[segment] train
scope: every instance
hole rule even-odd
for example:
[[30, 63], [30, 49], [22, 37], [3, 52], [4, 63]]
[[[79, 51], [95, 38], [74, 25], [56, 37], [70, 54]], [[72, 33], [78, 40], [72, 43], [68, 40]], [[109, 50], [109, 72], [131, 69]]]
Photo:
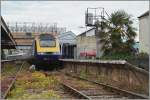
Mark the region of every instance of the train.
[[33, 44], [32, 42], [32, 46], [29, 52], [30, 58], [29, 57], [28, 62], [36, 66], [37, 69], [42, 68], [47, 69], [51, 69], [55, 68], [55, 67], [60, 65], [62, 63], [59, 60], [62, 56], [60, 52], [60, 47], [59, 40], [54, 36], [50, 34], [42, 34], [40, 35], [34, 39]]

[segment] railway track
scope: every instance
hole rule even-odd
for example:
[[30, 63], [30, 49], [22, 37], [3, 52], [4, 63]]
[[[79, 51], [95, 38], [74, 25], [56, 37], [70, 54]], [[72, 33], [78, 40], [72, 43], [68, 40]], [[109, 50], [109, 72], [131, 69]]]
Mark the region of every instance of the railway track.
[[68, 93], [74, 96], [75, 97], [77, 98], [75, 99], [90, 99], [90, 98], [81, 92], [74, 88], [64, 83], [62, 83], [60, 84], [64, 87], [65, 91], [66, 91], [70, 92]]
[[[126, 99], [148, 99], [148, 97], [143, 95], [138, 94], [123, 90], [108, 85], [95, 82], [88, 80], [75, 76], [71, 75], [68, 73], [57, 72], [57, 74], [50, 74], [56, 77], [59, 83], [59, 85], [55, 85], [58, 87], [54, 88], [53, 87], [53, 92], [54, 90], [56, 94], [59, 95], [60, 99], [93, 99]], [[24, 65], [24, 63], [23, 63], [20, 68], [16, 75], [12, 76], [11, 82], [10, 83], [7, 87], [3, 93], [2, 97], [4, 100], [7, 96], [9, 92], [13, 86], [17, 77], [17, 76], [21, 71]], [[45, 72], [44, 73], [46, 76]]]
[[[56, 93], [56, 94], [60, 96], [59, 98], [62, 99], [88, 99], [90, 98], [86, 97], [87, 96], [83, 94], [74, 88], [68, 85], [63, 82], [58, 80], [59, 85], [58, 86], [57, 88], [53, 89]], [[58, 73], [56, 74], [56, 73], [52, 75], [56, 76], [55, 75], [59, 77], [60, 77]], [[49, 75], [47, 76], [53, 76], [51, 75], [53, 74]]]
[[[3, 80], [5, 81], [2, 80], [1, 83], [1, 97], [2, 99], [6, 99], [9, 92], [12, 88], [13, 87], [15, 82], [18, 75], [21, 71], [25, 63], [26, 62], [22, 62], [22, 63], [19, 69], [14, 75], [7, 77], [8, 78]], [[11, 61], [6, 61], [7, 63], [10, 62], [12, 63], [13, 62], [17, 60], [13, 60]], [[3, 61], [3, 65], [5, 63], [5, 61]], [[5, 66], [3, 66], [3, 67], [4, 67]], [[15, 66], [14, 65], [14, 67], [15, 67]]]
[[[76, 93], [76, 96], [75, 93], [73, 90], [71, 94], [71, 89], [66, 85], [62, 83], [56, 82], [54, 78], [52, 78], [53, 76], [52, 75], [50, 76], [46, 75], [45, 78], [51, 77], [51, 79], [48, 81], [50, 81], [52, 82], [49, 82], [49, 86], [45, 87], [45, 89], [41, 87], [37, 88], [33, 87], [31, 87], [27, 89], [24, 88], [25, 91], [30, 91], [28, 92], [29, 94], [28, 97], [25, 98], [22, 98], [22, 94], [18, 97], [17, 98], [9, 97], [11, 95], [8, 95], [10, 91], [11, 94], [11, 91], [10, 90], [14, 91], [12, 90], [14, 89], [10, 89], [13, 87], [14, 84], [15, 88], [17, 88], [16, 77], [18, 81], [19, 80], [20, 74], [18, 78], [16, 74], [15, 79], [11, 80], [14, 81], [10, 84], [12, 85], [9, 85], [9, 90], [8, 88], [6, 93], [5, 91], [5, 96], [4, 94], [3, 99], [7, 98], [8, 96], [8, 99], [18, 99], [16, 98], [21, 99], [19, 98], [26, 99], [30, 99], [32, 98], [27, 98], [33, 96], [31, 95], [35, 95], [35, 97], [33, 98], [31, 99], [45, 99], [47, 98], [43, 98], [42, 95], [40, 98], [38, 97], [39, 93], [46, 92], [44, 93], [49, 92], [51, 92], [52, 94], [49, 95], [53, 95], [54, 92], [55, 95], [54, 98], [51, 98], [51, 96], [47, 99], [79, 99], [80, 99], [82, 95], [78, 96], [80, 95]], [[27, 75], [32, 77], [31, 79], [34, 77], [32, 76], [34, 72], [29, 72], [28, 70], [28, 74], [30, 75]], [[37, 71], [36, 74], [37, 76], [37, 73], [45, 75], [45, 73], [41, 71]], [[55, 86], [52, 85], [54, 85], [52, 81], [53, 81], [55, 81]], [[59, 96], [57, 97], [55, 98], [55, 96]], [[36, 95], [34, 94], [37, 93]], [[19, 71], [18, 73], [20, 73]], [[32, 79], [34, 80], [36, 79]], [[36, 81], [32, 81], [34, 82]], [[26, 84], [25, 82], [24, 84]], [[37, 98], [36, 96], [37, 94]]]
[[[148, 99], [148, 96], [143, 95], [139, 94], [124, 90], [114, 87], [104, 84], [99, 83], [85, 79], [75, 76], [73, 76], [67, 73], [65, 73], [63, 77], [67, 77], [63, 79], [64, 80], [63, 85], [64, 83], [65, 87], [69, 88], [72, 93], [74, 90], [74, 94], [78, 94], [76, 95], [80, 97], [83, 99], [106, 99], [113, 98], [118, 99], [116, 98], [121, 99]], [[81, 84], [86, 86], [88, 87], [80, 86], [81, 83], [79, 82], [84, 82]]]

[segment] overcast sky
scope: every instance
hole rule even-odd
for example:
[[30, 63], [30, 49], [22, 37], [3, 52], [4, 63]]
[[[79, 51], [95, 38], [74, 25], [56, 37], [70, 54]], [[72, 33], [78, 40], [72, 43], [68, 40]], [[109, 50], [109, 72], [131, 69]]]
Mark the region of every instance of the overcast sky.
[[3, 18], [4, 17], [5, 22], [33, 22], [52, 23], [56, 23], [61, 27], [66, 27], [68, 31], [71, 30], [77, 34], [84, 30], [78, 27], [84, 26], [83, 27], [85, 26], [85, 12], [87, 7], [104, 7], [108, 14], [110, 14], [115, 11], [120, 10], [125, 10], [127, 13], [132, 15], [134, 20], [134, 28], [135, 26], [138, 30], [138, 18], [136, 18], [145, 12], [149, 9], [149, 2], [147, 1], [2, 1], [1, 9]]

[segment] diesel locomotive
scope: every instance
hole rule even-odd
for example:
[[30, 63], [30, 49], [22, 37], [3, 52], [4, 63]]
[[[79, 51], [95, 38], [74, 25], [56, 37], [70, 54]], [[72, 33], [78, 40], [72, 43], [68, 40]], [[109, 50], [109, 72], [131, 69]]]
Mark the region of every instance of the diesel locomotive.
[[60, 45], [58, 39], [53, 36], [54, 35], [48, 34], [41, 34], [41, 36], [40, 34], [38, 38], [37, 36], [33, 42], [31, 49], [29, 53], [31, 57], [30, 56], [29, 62], [37, 66], [35, 67], [38, 68], [45, 68], [43, 69], [47, 68], [45, 69], [49, 68], [47, 69], [55, 68], [53, 67], [60, 64], [59, 58], [61, 58], [60, 49]]

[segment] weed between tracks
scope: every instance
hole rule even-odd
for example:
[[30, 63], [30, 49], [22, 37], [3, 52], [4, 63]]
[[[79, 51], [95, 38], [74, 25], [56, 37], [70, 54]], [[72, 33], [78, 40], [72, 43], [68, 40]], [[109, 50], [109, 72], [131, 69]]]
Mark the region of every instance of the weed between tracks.
[[92, 86], [94, 85], [88, 82], [85, 82], [85, 81], [74, 78], [73, 79], [72, 77], [70, 82], [70, 77], [68, 77], [64, 80], [68, 82], [66, 83], [68, 83], [74, 87], [77, 88], [81, 89], [82, 87], [82, 89], [87, 88], [92, 88], [96, 86]]
[[5, 79], [5, 78], [16, 74], [16, 73], [19, 69], [20, 68], [20, 64], [11, 63], [7, 63], [3, 65], [2, 64], [1, 73], [1, 79]]
[[86, 77], [86, 72], [83, 70], [81, 71], [79, 76], [82, 78], [86, 78], [87, 76]]
[[22, 69], [22, 71], [24, 71], [28, 69], [29, 65], [27, 62], [24, 62], [23, 68], [20, 66], [22, 66], [23, 62], [21, 61], [14, 61], [10, 62], [6, 62], [2, 64], [1, 69], [1, 96], [5, 96], [5, 93], [7, 93], [7, 89], [9, 89], [9, 87], [11, 84], [13, 80], [17, 74], [21, 67]]
[[9, 93], [8, 100], [9, 98], [18, 99], [43, 99], [54, 98], [58, 99], [59, 97], [60, 96], [56, 94], [54, 90], [55, 89], [58, 87], [58, 83], [54, 76], [48, 76], [46, 77], [44, 73], [38, 72], [36, 71], [32, 73], [31, 72], [21, 73], [18, 77], [15, 84], [15, 88]]

